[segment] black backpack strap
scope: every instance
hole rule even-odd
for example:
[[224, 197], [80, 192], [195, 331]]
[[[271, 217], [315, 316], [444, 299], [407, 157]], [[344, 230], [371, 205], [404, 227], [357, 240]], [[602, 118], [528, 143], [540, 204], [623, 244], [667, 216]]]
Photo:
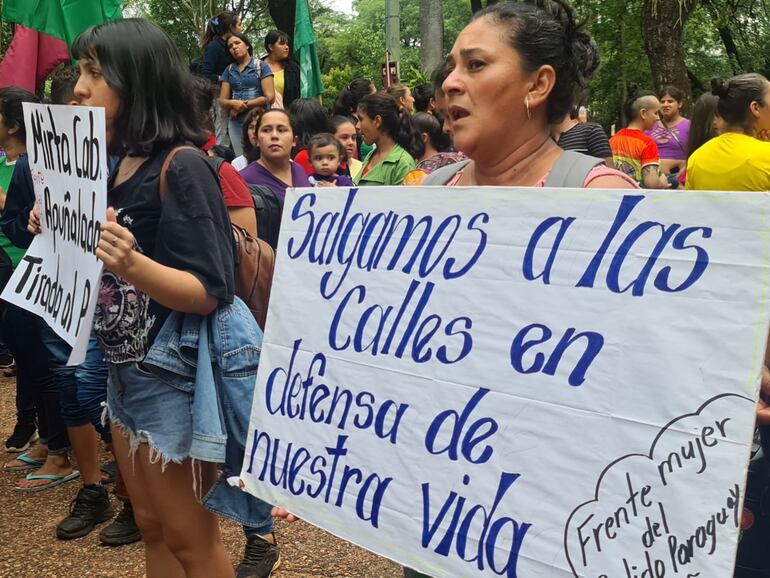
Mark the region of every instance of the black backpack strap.
[[438, 186], [445, 185], [462, 169], [470, 163], [470, 159], [466, 159], [440, 168], [432, 172], [426, 177], [422, 183], [422, 185], [433, 186]]
[[604, 163], [604, 161], [575, 151], [565, 151], [554, 164], [545, 182], [544, 187], [568, 188], [583, 188], [586, 179], [591, 170], [597, 166]]

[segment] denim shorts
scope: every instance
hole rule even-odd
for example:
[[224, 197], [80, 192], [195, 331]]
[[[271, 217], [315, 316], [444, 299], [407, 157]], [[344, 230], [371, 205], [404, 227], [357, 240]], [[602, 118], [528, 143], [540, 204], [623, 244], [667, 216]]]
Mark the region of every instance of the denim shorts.
[[122, 365], [108, 364], [109, 374], [107, 397], [107, 404], [110, 421], [129, 438], [131, 455], [138, 449], [140, 443], [148, 443], [150, 447], [150, 458], [151, 462], [160, 461], [164, 467], [169, 462], [180, 463], [189, 457], [192, 440], [192, 411], [193, 397], [192, 388], [171, 384], [136, 362]]

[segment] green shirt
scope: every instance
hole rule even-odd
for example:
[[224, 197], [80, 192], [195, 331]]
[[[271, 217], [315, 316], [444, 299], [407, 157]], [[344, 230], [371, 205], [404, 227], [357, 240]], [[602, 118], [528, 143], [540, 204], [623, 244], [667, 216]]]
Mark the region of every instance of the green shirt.
[[372, 151], [376, 149], [376, 145], [372, 144], [373, 145], [367, 145], [362, 139], [359, 149], [359, 159], [365, 159]]
[[[0, 247], [8, 255], [12, 262], [14, 268], [18, 265], [27, 250], [15, 247], [0, 229]], [[5, 194], [7, 194], [15, 166], [16, 161], [8, 162], [4, 153], [0, 158], [0, 187]]]
[[[413, 158], [401, 147], [397, 144], [395, 144], [385, 159], [380, 162], [371, 168], [365, 175], [359, 174], [355, 181], [356, 185], [364, 186], [401, 185], [406, 175], [415, 168], [416, 164]], [[375, 151], [371, 151], [366, 157], [363, 162], [364, 169], [368, 164]]]

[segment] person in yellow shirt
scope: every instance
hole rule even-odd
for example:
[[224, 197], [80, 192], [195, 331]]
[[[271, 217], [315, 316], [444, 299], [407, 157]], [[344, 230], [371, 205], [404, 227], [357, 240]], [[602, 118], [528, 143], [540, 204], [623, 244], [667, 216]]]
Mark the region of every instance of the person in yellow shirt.
[[691, 154], [687, 165], [686, 189], [703, 190], [770, 191], [770, 142], [764, 142], [770, 132], [770, 82], [761, 74], [751, 73], [736, 76], [726, 81], [718, 79], [712, 80], [712, 93], [720, 98], [716, 109], [724, 124], [721, 135], [712, 139]]

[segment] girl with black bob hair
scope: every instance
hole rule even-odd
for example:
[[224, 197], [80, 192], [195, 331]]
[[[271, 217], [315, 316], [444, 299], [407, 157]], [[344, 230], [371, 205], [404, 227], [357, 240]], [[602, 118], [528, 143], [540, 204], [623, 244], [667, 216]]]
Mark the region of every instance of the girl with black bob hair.
[[[145, 545], [147, 576], [152, 578], [233, 577], [233, 567], [221, 541], [217, 517], [203, 508], [200, 499], [217, 478], [217, 463], [193, 459], [193, 393], [201, 384], [191, 385], [190, 378], [169, 370], [161, 380], [155, 367], [146, 365], [148, 352], [159, 355], [153, 343], [165, 334], [167, 320], [179, 319], [174, 313], [208, 316], [234, 300], [234, 249], [229, 220], [215, 171], [199, 150], [185, 149], [168, 158], [176, 146], [202, 141], [191, 76], [184, 68], [173, 42], [159, 27], [143, 19], [122, 19], [90, 27], [75, 40], [72, 51], [81, 72], [74, 92], [83, 105], [104, 108], [108, 149], [122, 156], [108, 183], [108, 211], [95, 256], [105, 263], [93, 325], [110, 372], [107, 398], [114, 448]], [[160, 180], [167, 160], [164, 192]]]
[[357, 115], [361, 131], [365, 144], [377, 146], [364, 159], [362, 172], [355, 184], [362, 185], [400, 185], [408, 173], [415, 168], [415, 158], [421, 158], [425, 148], [414, 124], [411, 114], [399, 104], [394, 97], [382, 91], [363, 97], [359, 103]]
[[72, 47], [73, 59], [98, 63], [98, 73], [103, 75], [108, 86], [117, 93], [121, 105], [114, 119], [111, 132], [108, 136], [109, 151], [113, 154], [127, 154], [131, 156], [149, 156], [177, 142], [203, 142], [207, 139], [199, 124], [195, 97], [196, 93], [193, 78], [182, 65], [175, 47], [160, 29], [141, 19], [123, 19], [121, 27], [96, 26], [90, 28], [77, 37]]

